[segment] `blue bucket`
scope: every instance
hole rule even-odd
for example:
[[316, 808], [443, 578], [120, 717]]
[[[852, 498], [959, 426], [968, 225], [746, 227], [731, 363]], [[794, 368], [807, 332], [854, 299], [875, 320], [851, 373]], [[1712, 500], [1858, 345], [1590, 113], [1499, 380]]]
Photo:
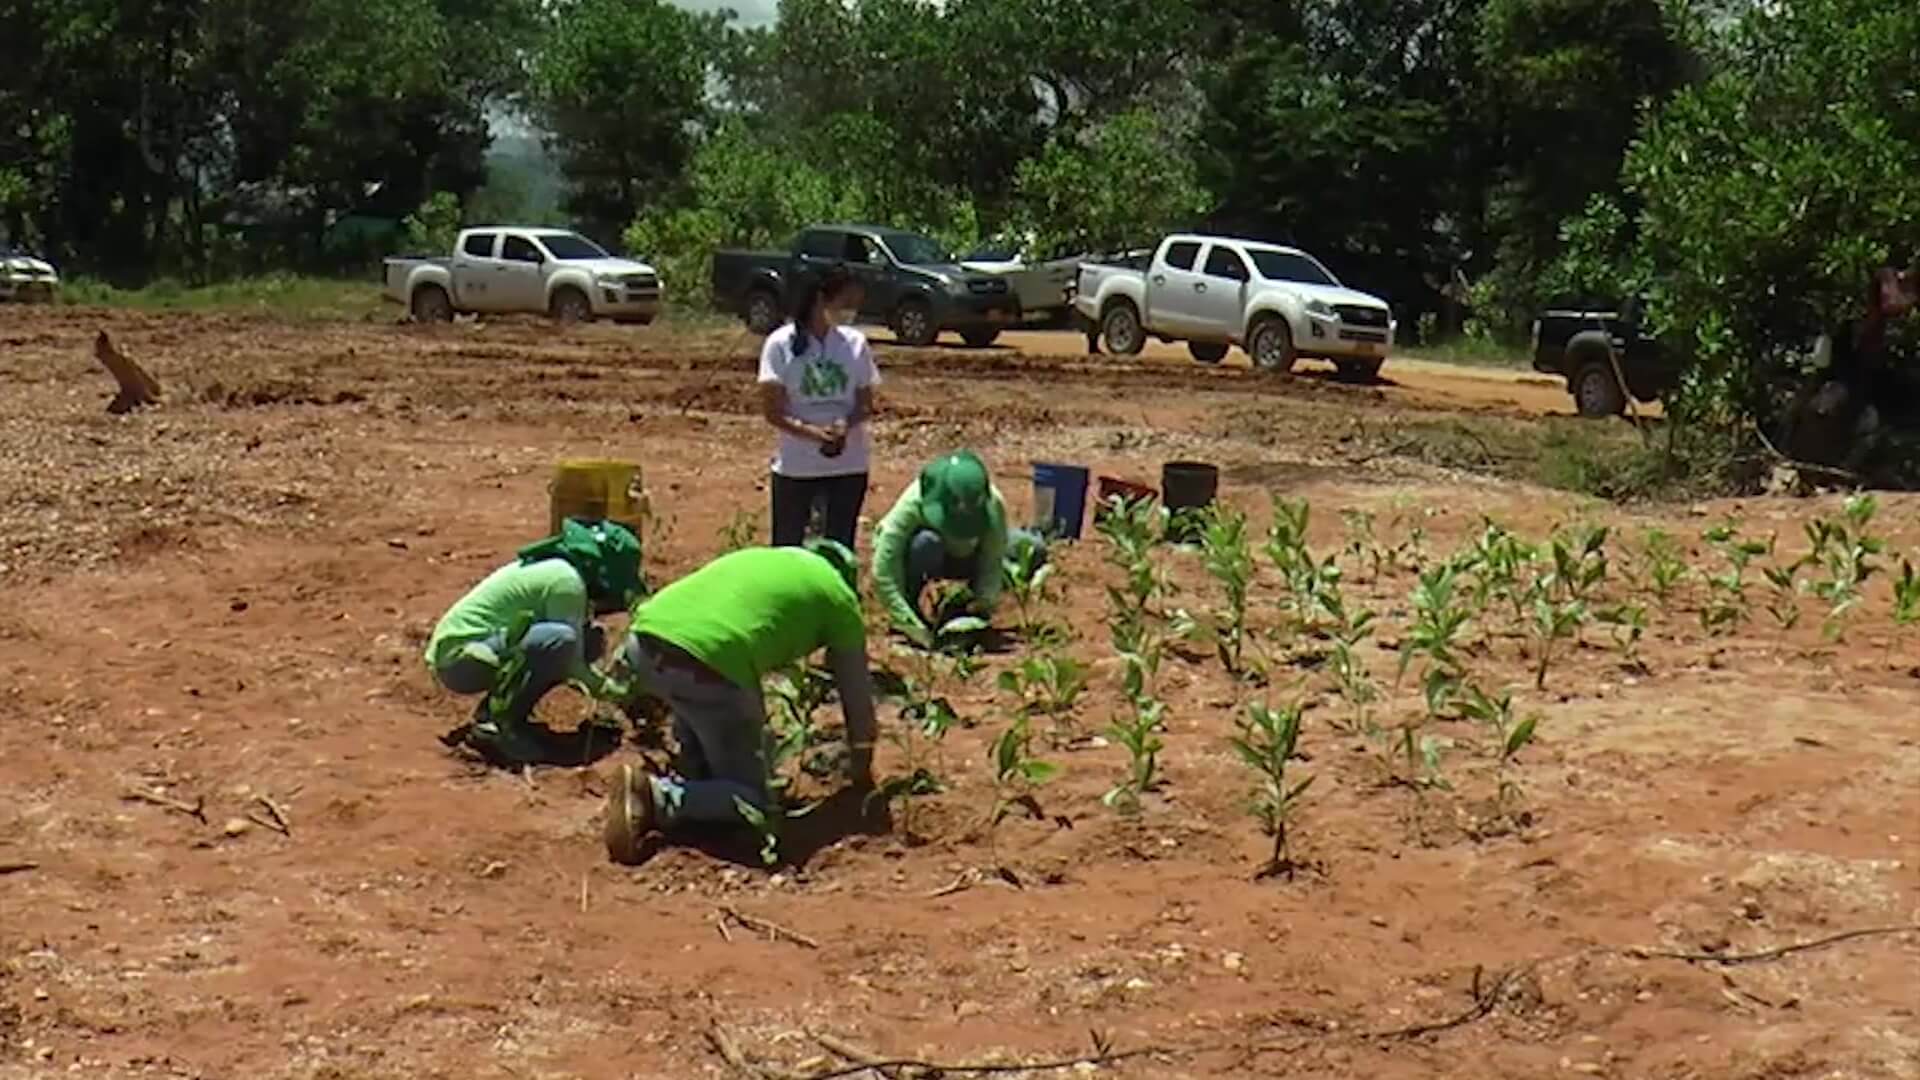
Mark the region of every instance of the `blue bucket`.
[[1033, 466], [1034, 527], [1050, 538], [1076, 540], [1081, 537], [1087, 497], [1091, 476], [1089, 469], [1079, 466], [1035, 462]]

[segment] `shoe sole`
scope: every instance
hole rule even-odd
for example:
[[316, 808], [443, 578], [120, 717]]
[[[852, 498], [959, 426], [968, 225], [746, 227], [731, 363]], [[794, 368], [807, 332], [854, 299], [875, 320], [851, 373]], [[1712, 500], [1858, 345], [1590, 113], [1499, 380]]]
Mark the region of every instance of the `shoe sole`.
[[648, 830], [651, 815], [643, 814], [637, 804], [636, 779], [644, 781], [645, 777], [629, 763], [619, 766], [614, 787], [609, 791], [603, 837], [609, 858], [615, 863], [633, 865], [639, 861], [640, 841]]

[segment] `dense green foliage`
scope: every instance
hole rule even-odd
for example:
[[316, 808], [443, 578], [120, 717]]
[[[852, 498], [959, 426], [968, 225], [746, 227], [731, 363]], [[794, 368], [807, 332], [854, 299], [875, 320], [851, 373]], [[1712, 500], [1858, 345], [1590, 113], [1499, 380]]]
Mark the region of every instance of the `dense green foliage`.
[[1685, 408], [1695, 419], [1720, 422], [1776, 416], [1814, 337], [1843, 318], [1860, 315], [1870, 270], [1892, 258], [1904, 267], [1920, 248], [1920, 201], [1914, 193], [1920, 170], [1920, 101], [1912, 80], [1920, 65], [1920, 7], [1859, 0], [1797, 0], [1750, 11], [1723, 36], [1714, 72], [1647, 118], [1624, 164], [1624, 189], [1638, 213], [1601, 202], [1568, 226], [1568, 278], [1628, 280], [1647, 294], [1655, 325], [1698, 360]]

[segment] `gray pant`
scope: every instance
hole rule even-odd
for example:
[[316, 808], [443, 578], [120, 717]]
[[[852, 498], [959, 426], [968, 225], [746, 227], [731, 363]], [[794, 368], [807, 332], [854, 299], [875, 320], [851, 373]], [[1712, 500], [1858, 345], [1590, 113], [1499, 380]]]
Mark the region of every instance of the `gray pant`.
[[736, 798], [762, 811], [767, 807], [767, 768], [763, 743], [766, 720], [760, 687], [742, 688], [710, 672], [695, 672], [683, 664], [663, 662], [669, 654], [648, 638], [637, 636], [629, 639], [622, 658], [641, 686], [667, 704], [674, 716], [674, 732], [681, 749], [678, 778], [658, 778], [655, 785], [656, 804], [663, 827], [684, 821], [743, 824]]
[[[927, 613], [921, 608], [921, 595], [929, 583], [936, 580], [957, 580], [971, 584], [977, 576], [979, 559], [978, 552], [964, 557], [956, 557], [948, 553], [944, 542], [938, 533], [929, 528], [923, 528], [914, 534], [909, 543], [903, 591], [917, 612], [927, 622]], [[1032, 547], [1037, 553], [1036, 567], [1045, 563], [1047, 555], [1046, 540], [1036, 531], [1018, 528], [1008, 530], [1007, 561], [1017, 558], [1023, 547]], [[936, 626], [943, 614], [935, 612], [932, 620]]]
[[[526, 722], [541, 698], [553, 688], [565, 682], [576, 660], [584, 650], [588, 662], [597, 656], [602, 638], [598, 628], [589, 626], [585, 643], [571, 625], [558, 622], [534, 623], [518, 643], [507, 643], [507, 630], [498, 631], [486, 640], [487, 647], [504, 660], [514, 644], [525, 654], [528, 669], [526, 682], [510, 703], [505, 718], [510, 723]], [[459, 657], [435, 671], [437, 678], [448, 691], [463, 695], [487, 694], [493, 690], [497, 669], [465, 657]]]

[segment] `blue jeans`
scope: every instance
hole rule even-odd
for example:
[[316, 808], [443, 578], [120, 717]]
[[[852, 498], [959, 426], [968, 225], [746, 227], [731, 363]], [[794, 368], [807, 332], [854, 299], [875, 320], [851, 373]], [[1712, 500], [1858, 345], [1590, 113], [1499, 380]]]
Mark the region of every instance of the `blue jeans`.
[[[956, 580], [972, 584], [978, 572], [978, 548], [970, 555], [959, 557], [951, 555], [939, 534], [930, 529], [922, 529], [913, 536], [909, 544], [904, 579], [904, 591], [918, 613], [925, 617], [920, 605], [920, 596], [929, 582], [937, 580]], [[1014, 528], [1009, 530], [1007, 553], [1009, 559], [1016, 558], [1022, 548], [1030, 545], [1038, 552], [1038, 565], [1045, 562], [1047, 545], [1038, 533], [1026, 529]]]
[[623, 650], [623, 660], [640, 685], [669, 706], [680, 754], [676, 764], [680, 777], [655, 777], [653, 792], [662, 827], [688, 821], [737, 824], [743, 822], [736, 799], [763, 811], [768, 805], [768, 779], [763, 740], [766, 720], [760, 687], [740, 687], [709, 670], [701, 670], [670, 648], [645, 636], [633, 636]]
[[[516, 646], [527, 656], [527, 681], [509, 704], [505, 719], [511, 723], [524, 723], [530, 718], [539, 700], [555, 687], [565, 682], [576, 660], [584, 651], [588, 663], [596, 657], [605, 639], [599, 627], [588, 626], [584, 646], [580, 635], [567, 623], [543, 622], [532, 625]], [[485, 694], [492, 691], [498, 669], [471, 658], [459, 656], [435, 672], [442, 686], [453, 693], [465, 695]], [[503, 629], [484, 640], [484, 644], [504, 661], [512, 648]]]

